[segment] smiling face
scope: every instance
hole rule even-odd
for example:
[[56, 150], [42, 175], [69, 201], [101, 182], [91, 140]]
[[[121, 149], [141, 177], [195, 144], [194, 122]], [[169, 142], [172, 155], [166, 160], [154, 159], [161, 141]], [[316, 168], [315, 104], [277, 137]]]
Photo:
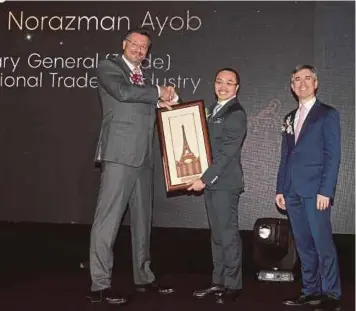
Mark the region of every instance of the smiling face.
[[123, 45], [124, 55], [127, 60], [132, 64], [135, 66], [138, 66], [146, 56], [149, 48], [150, 42], [149, 38], [147, 36], [137, 33], [132, 33], [130, 36], [123, 41]]
[[291, 87], [294, 92], [297, 96], [300, 102], [304, 103], [315, 96], [315, 93], [318, 86], [318, 81], [314, 73], [309, 69], [303, 69], [293, 74], [292, 78]]
[[218, 73], [215, 80], [215, 93], [217, 97], [219, 102], [222, 101], [227, 100], [231, 98], [237, 94], [237, 91], [239, 87], [237, 80], [236, 74], [233, 72], [225, 70], [223, 70]]

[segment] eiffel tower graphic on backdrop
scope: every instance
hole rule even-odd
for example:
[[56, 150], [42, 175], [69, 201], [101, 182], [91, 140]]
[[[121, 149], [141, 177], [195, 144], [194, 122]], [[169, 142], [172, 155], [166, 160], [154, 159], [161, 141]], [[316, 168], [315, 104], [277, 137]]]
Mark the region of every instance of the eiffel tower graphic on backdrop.
[[183, 124], [180, 126], [182, 127], [183, 145], [183, 149], [181, 157], [179, 161], [176, 161], [177, 177], [181, 178], [183, 177], [200, 174], [202, 172], [200, 160], [199, 155], [198, 157], [194, 155], [190, 148], [186, 137], [185, 128]]

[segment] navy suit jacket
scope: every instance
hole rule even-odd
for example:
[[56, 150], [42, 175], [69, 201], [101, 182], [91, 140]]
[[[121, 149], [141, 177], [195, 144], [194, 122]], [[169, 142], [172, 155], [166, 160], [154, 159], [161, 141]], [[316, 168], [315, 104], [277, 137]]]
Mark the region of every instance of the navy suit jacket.
[[289, 127], [288, 131], [283, 131], [281, 151], [281, 158], [277, 178], [277, 187], [276, 192], [286, 196], [289, 192], [292, 185], [297, 194], [303, 197], [311, 197], [320, 194], [333, 199], [337, 180], [341, 154], [340, 133], [340, 118], [337, 110], [316, 100], [305, 120], [296, 143], [295, 144], [294, 125], [294, 120], [297, 109], [294, 110], [285, 117], [283, 128]]

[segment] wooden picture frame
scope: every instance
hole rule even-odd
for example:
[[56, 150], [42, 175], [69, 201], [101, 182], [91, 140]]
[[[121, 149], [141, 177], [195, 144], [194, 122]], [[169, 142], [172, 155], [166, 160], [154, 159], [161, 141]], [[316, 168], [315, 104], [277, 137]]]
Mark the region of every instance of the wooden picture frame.
[[209, 139], [203, 99], [175, 105], [171, 110], [164, 108], [160, 108], [156, 109], [158, 133], [162, 155], [162, 161], [167, 192], [178, 190], [183, 190], [187, 188], [187, 182], [200, 178], [205, 171], [212, 163], [211, 149]]

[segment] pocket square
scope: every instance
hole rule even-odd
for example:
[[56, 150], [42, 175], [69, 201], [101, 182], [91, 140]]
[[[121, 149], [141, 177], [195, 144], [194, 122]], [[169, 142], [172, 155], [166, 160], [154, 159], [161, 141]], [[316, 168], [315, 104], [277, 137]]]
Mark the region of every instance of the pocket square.
[[225, 118], [217, 118], [217, 119], [212, 122], [214, 123], [222, 123], [224, 119]]

